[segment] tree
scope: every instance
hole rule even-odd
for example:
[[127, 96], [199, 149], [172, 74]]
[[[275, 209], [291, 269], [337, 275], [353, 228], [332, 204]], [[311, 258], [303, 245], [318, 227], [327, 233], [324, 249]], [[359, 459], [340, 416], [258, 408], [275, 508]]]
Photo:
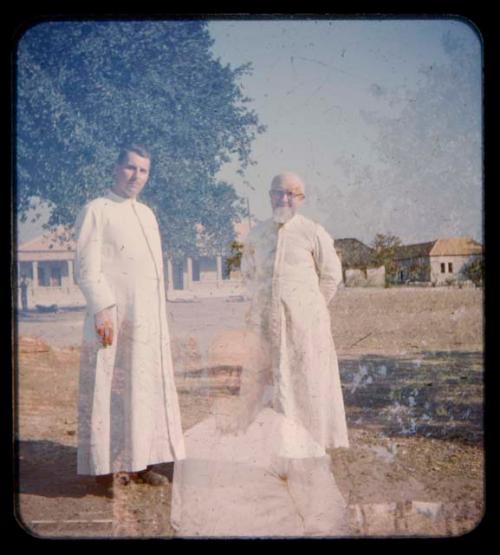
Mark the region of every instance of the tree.
[[153, 158], [151, 178], [141, 197], [156, 211], [166, 250], [172, 255], [195, 255], [200, 238], [195, 226], [201, 224], [204, 244], [209, 248], [220, 251], [234, 238], [233, 223], [245, 214], [244, 204], [230, 184], [217, 181], [216, 176], [220, 168], [232, 159], [238, 160], [241, 174], [251, 163], [250, 148], [255, 135], [264, 131], [256, 115], [248, 106], [250, 99], [243, 95], [240, 78], [252, 70], [249, 64], [234, 69], [213, 58], [210, 48], [213, 42], [204, 21], [101, 21], [97, 22], [44, 22], [29, 29], [19, 41], [17, 55], [17, 205], [21, 221], [39, 199], [52, 207], [48, 226], [72, 225], [80, 208], [89, 200], [106, 191], [111, 183], [111, 169], [121, 145], [129, 141], [144, 143], [150, 148]]
[[401, 240], [396, 236], [390, 233], [385, 234], [377, 233], [372, 242], [371, 246], [374, 250], [373, 260], [377, 265], [385, 267], [386, 277], [386, 284], [392, 278], [396, 270], [396, 266], [394, 260], [397, 250], [401, 245]]
[[483, 285], [484, 275], [484, 259], [481, 255], [481, 257], [476, 257], [463, 267], [462, 272], [461, 272], [466, 279], [470, 280], [477, 286]]
[[231, 249], [230, 256], [226, 258], [226, 269], [228, 273], [233, 271], [237, 271], [241, 269], [241, 261], [243, 253], [244, 244], [236, 240], [231, 243], [230, 248]]

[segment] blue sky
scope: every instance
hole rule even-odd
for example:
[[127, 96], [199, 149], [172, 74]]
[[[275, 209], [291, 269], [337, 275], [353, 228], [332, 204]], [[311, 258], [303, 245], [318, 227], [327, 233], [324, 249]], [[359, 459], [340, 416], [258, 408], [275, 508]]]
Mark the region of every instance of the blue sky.
[[[355, 237], [369, 244], [376, 232], [393, 232], [406, 243], [426, 241], [441, 237], [466, 235], [482, 241], [481, 46], [477, 33], [463, 21], [450, 19], [262, 20], [210, 20], [209, 29], [214, 39], [213, 54], [225, 64], [237, 66], [251, 61], [254, 71], [242, 79], [245, 94], [253, 99], [252, 106], [268, 129], [254, 141], [252, 158], [258, 163], [248, 169], [244, 180], [236, 174], [237, 166], [229, 164], [222, 170], [219, 177], [233, 183], [240, 194], [248, 198], [252, 212], [259, 220], [269, 216], [268, 186], [273, 176], [283, 170], [293, 170], [305, 178], [307, 197], [303, 213], [323, 224], [334, 237]], [[20, 242], [41, 233], [40, 226], [27, 225], [20, 228]]]
[[[258, 164], [248, 170], [246, 178], [250, 186], [239, 180], [230, 165], [220, 175], [236, 184], [238, 191], [249, 198], [252, 211], [259, 219], [270, 215], [266, 189], [273, 175], [285, 169], [297, 171], [306, 181], [308, 196], [303, 212], [318, 220], [336, 237], [356, 237], [368, 243], [377, 232], [393, 232], [409, 243], [456, 235], [469, 235], [481, 241], [482, 218], [481, 131], [481, 44], [472, 27], [459, 19], [382, 20], [330, 20], [212, 21], [209, 26], [215, 41], [213, 52], [223, 62], [238, 65], [251, 60], [254, 71], [242, 81], [246, 94], [254, 99], [253, 107], [269, 129], [254, 142], [253, 155]], [[386, 160], [392, 144], [408, 144], [408, 154], [399, 159]], [[431, 136], [446, 146], [439, 152], [429, 151], [427, 139]], [[460, 138], [467, 142], [467, 159], [455, 143]], [[456, 45], [452, 57], [445, 49], [443, 41]], [[403, 121], [398, 129], [387, 118]], [[425, 77], [430, 67], [437, 76]], [[467, 66], [463, 72], [462, 56], [467, 58]], [[406, 176], [401, 167], [407, 166], [411, 175]], [[422, 137], [421, 124], [429, 127]], [[412, 101], [418, 106], [412, 114]], [[457, 83], [449, 79], [457, 74]]]

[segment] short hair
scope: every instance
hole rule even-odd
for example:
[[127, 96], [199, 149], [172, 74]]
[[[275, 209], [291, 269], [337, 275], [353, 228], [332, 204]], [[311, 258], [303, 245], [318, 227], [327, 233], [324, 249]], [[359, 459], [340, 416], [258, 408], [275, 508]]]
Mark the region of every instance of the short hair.
[[143, 145], [135, 143], [131, 143], [126, 145], [122, 147], [119, 153], [117, 160], [117, 164], [122, 164], [126, 159], [129, 152], [133, 152], [137, 154], [142, 157], [149, 159], [151, 162], [151, 155], [147, 148]]

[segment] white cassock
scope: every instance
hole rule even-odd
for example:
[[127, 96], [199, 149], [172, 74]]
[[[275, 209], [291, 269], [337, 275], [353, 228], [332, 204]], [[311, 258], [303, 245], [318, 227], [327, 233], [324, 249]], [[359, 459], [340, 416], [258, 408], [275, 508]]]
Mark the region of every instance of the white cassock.
[[278, 224], [270, 219], [252, 228], [245, 242], [242, 261], [242, 272], [252, 297], [249, 325], [270, 351], [269, 372], [266, 381], [273, 384], [272, 406], [278, 412], [304, 427], [323, 448], [348, 447], [347, 426], [337, 358], [332, 336], [328, 305], [333, 298], [342, 279], [341, 263], [336, 253], [333, 240], [322, 226], [296, 213], [286, 224]]
[[[183, 459], [185, 451], [178, 400], [174, 379], [170, 340], [167, 320], [161, 242], [156, 217], [147, 206], [133, 199], [125, 199], [110, 191], [106, 196], [89, 202], [79, 214], [76, 225], [77, 238], [76, 274], [78, 283], [87, 301], [87, 308], [81, 357], [78, 441], [78, 473], [96, 475], [122, 471], [140, 471], [149, 465]], [[114, 335], [113, 346], [103, 347], [95, 331], [94, 317], [96, 313], [112, 305]]]
[[[187, 459], [175, 467], [171, 518], [173, 526], [181, 536], [230, 537], [271, 537], [344, 536], [349, 534], [346, 503], [338, 488], [330, 468], [329, 447], [348, 447], [347, 428], [337, 360], [331, 333], [328, 305], [341, 281], [341, 266], [330, 236], [321, 226], [299, 215], [295, 216], [282, 226], [269, 220], [253, 228], [245, 241], [242, 268], [252, 299], [245, 342], [246, 352], [239, 398], [216, 403], [213, 416], [201, 422], [186, 432]], [[251, 424], [233, 434], [225, 432], [227, 426], [241, 414]]]

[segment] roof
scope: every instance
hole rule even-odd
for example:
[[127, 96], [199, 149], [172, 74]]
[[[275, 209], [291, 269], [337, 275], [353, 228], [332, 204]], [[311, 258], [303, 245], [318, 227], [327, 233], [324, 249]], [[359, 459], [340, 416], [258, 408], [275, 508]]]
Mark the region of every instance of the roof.
[[[76, 246], [75, 240], [72, 237], [72, 230], [60, 227], [55, 231], [47, 232], [35, 238], [21, 244], [18, 248], [18, 261], [68, 260], [75, 258]], [[243, 241], [250, 229], [250, 225], [247, 219], [242, 221], [233, 223], [237, 242]], [[203, 248], [201, 237], [203, 226], [197, 223], [196, 227], [200, 241], [199, 248]]]
[[430, 241], [432, 242], [419, 243], [417, 244], [403, 245], [396, 248], [395, 251], [394, 259], [397, 260], [413, 258], [419, 258], [429, 256], [436, 241]]
[[483, 251], [482, 245], [471, 238], [467, 237], [455, 237], [451, 238], [443, 238], [428, 242], [401, 246], [396, 249], [395, 260], [414, 258], [419, 258], [429, 256], [469, 256], [475, 254], [481, 254]]
[[453, 238], [445, 238], [436, 240], [430, 254], [432, 256], [440, 256], [445, 255], [449, 256], [454, 255], [463, 256], [467, 256], [475, 254], [480, 254], [484, 251], [482, 245], [471, 238], [467, 237], [455, 237]]
[[342, 264], [345, 268], [364, 268], [378, 266], [374, 260], [375, 251], [357, 239], [353, 238], [342, 238], [334, 240], [335, 249], [340, 258], [341, 258]]
[[71, 230], [60, 227], [53, 231], [49, 231], [18, 246], [18, 261], [62, 260], [66, 260], [74, 258], [76, 248], [76, 244], [71, 234]]
[[[194, 225], [197, 236], [197, 248], [200, 255], [208, 256], [212, 256], [216, 254], [210, 244], [207, 246], [206, 238], [204, 235], [204, 226], [200, 222]], [[234, 238], [235, 242], [243, 242], [250, 229], [250, 224], [247, 219], [237, 222], [233, 222]], [[230, 250], [230, 243], [228, 240], [226, 248]]]

